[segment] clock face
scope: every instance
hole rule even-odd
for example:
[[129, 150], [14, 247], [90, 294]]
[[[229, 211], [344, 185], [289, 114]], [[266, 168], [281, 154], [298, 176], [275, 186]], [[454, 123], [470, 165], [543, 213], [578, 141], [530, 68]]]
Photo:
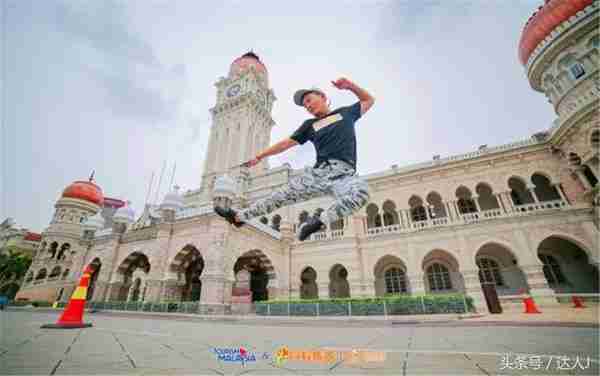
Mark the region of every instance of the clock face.
[[227, 97], [233, 97], [240, 93], [241, 87], [239, 84], [235, 84], [228, 88], [226, 93]]

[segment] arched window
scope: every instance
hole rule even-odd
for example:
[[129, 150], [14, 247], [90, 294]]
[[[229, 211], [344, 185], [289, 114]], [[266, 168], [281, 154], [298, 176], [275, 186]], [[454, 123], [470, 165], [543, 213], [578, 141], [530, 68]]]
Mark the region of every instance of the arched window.
[[390, 200], [386, 200], [383, 205], [382, 207], [383, 211], [383, 224], [384, 226], [388, 226], [396, 224], [399, 224], [399, 220], [398, 215], [396, 211], [396, 206], [394, 202]]
[[537, 173], [532, 175], [532, 181], [535, 186], [534, 190], [540, 202], [556, 200], [560, 200], [560, 196], [555, 187], [550, 184], [550, 180], [545, 176]]
[[58, 246], [58, 244], [57, 242], [52, 242], [48, 251], [51, 255], [50, 259], [51, 258], [55, 258], [54, 257], [56, 254]]
[[263, 216], [263, 217], [260, 218], [260, 222], [265, 225], [268, 225], [268, 220], [267, 218]]
[[35, 279], [38, 280], [40, 280], [46, 278], [47, 272], [45, 268], [42, 268], [38, 273]]
[[434, 263], [427, 268], [426, 272], [429, 284], [430, 291], [437, 291], [452, 290], [452, 285], [449, 271], [446, 266], [439, 263]]
[[430, 216], [433, 218], [442, 218], [447, 217], [446, 210], [441, 197], [437, 192], [430, 192], [426, 198], [428, 208], [430, 211]]
[[382, 225], [381, 215], [379, 214], [379, 210], [376, 204], [372, 203], [367, 206], [366, 210], [367, 214], [367, 228], [381, 227]]
[[521, 205], [530, 204], [534, 202], [533, 198], [522, 179], [514, 177], [511, 177], [508, 181], [508, 185], [511, 190], [510, 192], [511, 198], [513, 201], [514, 205]]
[[66, 279], [69, 274], [70, 270], [68, 268], [63, 272], [62, 277], [62, 279]]
[[70, 249], [70, 244], [68, 243], [64, 243], [61, 247], [56, 258], [57, 260], [61, 260], [65, 259], [66, 255], [66, 254]]
[[271, 227], [275, 230], [278, 231], [280, 230], [281, 216], [279, 215], [275, 215], [272, 219], [272, 223]]
[[503, 286], [504, 284], [503, 280], [498, 263], [492, 259], [486, 258], [482, 258], [476, 261], [479, 268], [479, 276], [480, 282], [489, 282], [493, 283], [497, 286]]
[[30, 271], [27, 275], [26, 279], [24, 280], [27, 282], [31, 282], [33, 279], [33, 272]]
[[412, 196], [409, 200], [408, 204], [411, 209], [410, 210], [411, 220], [414, 222], [423, 221], [427, 220], [427, 216], [423, 202], [421, 198], [417, 196]]
[[390, 294], [403, 293], [407, 293], [407, 288], [406, 277], [405, 273], [401, 268], [393, 267], [386, 270], [384, 274], [385, 283], [386, 289], [386, 293]]
[[543, 272], [548, 282], [548, 284], [552, 285], [566, 283], [566, 280], [561, 270], [560, 266], [554, 257], [550, 255], [541, 254], [539, 256], [543, 263]]
[[457, 204], [460, 213], [463, 214], [477, 212], [476, 204], [472, 198], [471, 191], [467, 188], [462, 186], [457, 189], [456, 194], [457, 199], [458, 197]]
[[476, 186], [476, 190], [478, 197], [478, 201], [482, 211], [496, 209], [500, 208], [497, 198], [493, 195], [493, 191], [489, 185], [485, 183], [480, 183]]
[[58, 277], [60, 275], [61, 271], [61, 270], [60, 266], [55, 266], [57, 267], [53, 268], [49, 276], [49, 278]]

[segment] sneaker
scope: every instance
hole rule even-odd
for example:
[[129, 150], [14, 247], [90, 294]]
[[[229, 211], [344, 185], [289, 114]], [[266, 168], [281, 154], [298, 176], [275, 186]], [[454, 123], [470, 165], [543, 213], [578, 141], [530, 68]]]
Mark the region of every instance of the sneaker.
[[299, 240], [303, 241], [308, 238], [314, 233], [317, 232], [323, 228], [324, 224], [319, 218], [315, 217], [310, 217], [307, 221], [300, 229]]
[[230, 208], [223, 208], [219, 206], [215, 206], [214, 209], [217, 214], [222, 217], [226, 220], [231, 224], [237, 227], [243, 226], [246, 223], [242, 221], [236, 221], [235, 217], [237, 213], [237, 212]]

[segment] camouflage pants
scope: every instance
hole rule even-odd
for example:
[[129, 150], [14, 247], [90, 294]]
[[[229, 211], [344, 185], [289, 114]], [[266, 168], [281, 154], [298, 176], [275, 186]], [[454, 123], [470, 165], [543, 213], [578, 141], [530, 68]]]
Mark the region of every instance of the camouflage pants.
[[325, 217], [321, 216], [323, 222], [328, 224], [356, 212], [368, 202], [369, 197], [368, 186], [366, 181], [354, 175], [355, 171], [349, 164], [336, 160], [331, 160], [327, 163], [323, 164], [316, 168], [306, 167], [301, 175], [292, 178], [287, 186], [274, 192], [268, 197], [257, 201], [248, 208], [239, 212], [241, 219], [247, 221], [253, 218], [271, 213], [279, 208], [326, 195], [332, 195], [336, 201], [327, 209]]

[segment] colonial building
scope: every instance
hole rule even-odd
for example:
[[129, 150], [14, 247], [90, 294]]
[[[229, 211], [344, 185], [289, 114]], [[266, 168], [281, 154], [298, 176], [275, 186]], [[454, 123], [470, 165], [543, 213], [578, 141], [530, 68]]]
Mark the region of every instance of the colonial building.
[[[237, 230], [213, 213], [213, 201], [229, 194], [234, 206], [243, 207], [279, 188], [300, 172], [285, 165], [271, 169], [266, 160], [251, 170], [239, 166], [269, 144], [273, 124], [271, 112], [276, 97], [269, 85], [267, 68], [255, 53], [247, 53], [233, 62], [227, 76], [217, 81], [216, 105], [212, 109], [210, 139], [199, 189], [182, 194], [172, 190], [159, 206], [147, 205], [138, 219], [127, 204], [105, 219], [97, 214], [107, 200], [94, 182], [77, 182], [66, 189], [57, 203], [55, 217], [42, 235], [42, 242], [18, 298], [67, 300], [86, 264], [96, 266], [89, 298], [96, 301], [199, 301], [205, 312], [223, 312], [240, 293], [243, 276], [249, 274], [252, 300], [283, 298], [373, 297], [388, 294], [437, 294], [461, 291], [473, 297], [478, 310], [486, 311], [486, 296], [498, 295], [505, 309], [513, 296], [524, 290], [537, 297], [541, 305], [557, 304], [556, 294], [598, 292], [598, 209], [593, 203], [599, 174], [600, 123], [597, 116], [600, 93], [599, 63], [598, 2], [590, 0], [549, 0], [525, 24], [518, 53], [532, 88], [546, 95], [557, 116], [547, 130], [520, 141], [497, 146], [482, 146], [478, 150], [407, 166], [395, 166], [366, 176], [371, 190], [371, 202], [359, 213], [335, 224], [304, 242], [297, 242], [295, 231], [308, 215], [331, 204], [331, 198], [322, 198], [285, 208]], [[216, 179], [226, 173], [231, 179]]]

